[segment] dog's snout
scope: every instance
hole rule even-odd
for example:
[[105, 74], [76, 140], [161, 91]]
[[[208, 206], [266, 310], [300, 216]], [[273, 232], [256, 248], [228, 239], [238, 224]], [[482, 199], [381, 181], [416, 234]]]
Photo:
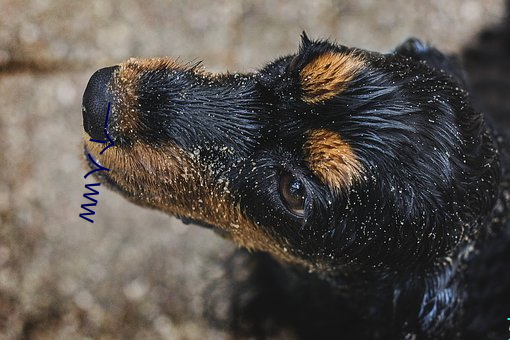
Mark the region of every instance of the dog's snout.
[[91, 138], [101, 140], [107, 140], [106, 134], [104, 132], [105, 124], [108, 108], [108, 104], [112, 99], [112, 95], [108, 90], [108, 86], [114, 73], [118, 68], [118, 66], [109, 67], [100, 69], [92, 75], [88, 83], [83, 96], [82, 107], [83, 124], [85, 131], [89, 134]]

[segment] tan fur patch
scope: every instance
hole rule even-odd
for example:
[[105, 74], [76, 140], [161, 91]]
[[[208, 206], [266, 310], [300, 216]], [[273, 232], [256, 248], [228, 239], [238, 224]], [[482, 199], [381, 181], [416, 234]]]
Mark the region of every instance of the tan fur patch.
[[185, 70], [190, 68], [180, 64], [169, 58], [153, 58], [143, 59], [131, 58], [119, 65], [119, 69], [115, 72], [107, 90], [114, 95], [114, 102], [112, 106], [113, 128], [121, 134], [134, 136], [139, 128], [139, 113], [136, 105], [137, 101], [136, 91], [140, 77], [148, 72], [164, 69], [169, 70]]
[[318, 129], [310, 132], [304, 145], [305, 159], [312, 172], [325, 184], [333, 191], [337, 191], [344, 190], [350, 187], [352, 183], [360, 178], [362, 171], [362, 167], [359, 161], [349, 145], [341, 139], [337, 133], [323, 129]]
[[228, 184], [223, 179], [213, 183], [210, 170], [200, 162], [198, 156], [184, 151], [173, 145], [164, 146], [157, 149], [136, 141], [131, 147], [122, 147], [112, 146], [100, 155], [103, 145], [89, 141], [89, 136], [84, 134], [85, 147], [95, 161], [102, 166], [109, 168], [109, 172], [101, 171], [106, 176], [119, 187], [131, 201], [137, 204], [158, 209], [173, 215], [194, 219], [217, 227], [222, 230], [237, 244], [248, 249], [266, 251], [283, 261], [300, 265], [313, 270], [313, 265], [304, 261], [291, 253], [291, 247], [281, 240], [276, 240], [261, 228], [257, 226], [257, 223], [246, 218], [242, 213], [239, 205], [233, 203], [232, 196], [228, 189]]
[[362, 58], [351, 53], [328, 52], [318, 56], [306, 65], [300, 72], [300, 76], [303, 93], [303, 101], [311, 104], [315, 104], [329, 99], [345, 90], [349, 82], [364, 65], [364, 62]]

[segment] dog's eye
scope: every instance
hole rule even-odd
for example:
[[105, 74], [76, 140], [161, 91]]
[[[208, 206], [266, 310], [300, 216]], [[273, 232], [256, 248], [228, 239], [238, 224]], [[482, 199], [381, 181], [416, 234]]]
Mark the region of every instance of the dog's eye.
[[279, 186], [279, 191], [281, 198], [288, 210], [298, 217], [303, 217], [304, 213], [304, 206], [306, 194], [305, 189], [303, 183], [290, 173], [286, 173], [281, 176]]

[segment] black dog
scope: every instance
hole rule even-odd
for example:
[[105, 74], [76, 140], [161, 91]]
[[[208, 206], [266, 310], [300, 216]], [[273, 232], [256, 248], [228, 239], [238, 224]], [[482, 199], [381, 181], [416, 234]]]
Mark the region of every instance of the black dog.
[[[510, 248], [507, 205], [509, 200], [506, 146], [507, 140], [496, 134], [469, 95], [469, 86], [455, 60], [416, 40], [407, 41], [390, 54], [381, 54], [310, 39], [304, 34], [297, 54], [277, 59], [256, 73], [212, 75], [193, 65], [181, 65], [167, 59], [131, 59], [115, 67], [101, 69], [92, 76], [84, 96], [85, 151], [110, 172], [97, 172], [99, 179], [135, 203], [160, 210], [213, 229], [245, 248], [270, 254], [256, 253], [232, 267], [251, 266], [253, 275], [233, 287], [230, 325], [239, 336], [252, 334], [260, 338], [277, 334], [305, 338], [362, 339], [472, 339], [509, 337], [506, 318], [510, 316]], [[107, 133], [116, 144], [100, 155], [103, 146], [88, 140], [106, 139], [103, 131], [108, 102], [112, 106]]]

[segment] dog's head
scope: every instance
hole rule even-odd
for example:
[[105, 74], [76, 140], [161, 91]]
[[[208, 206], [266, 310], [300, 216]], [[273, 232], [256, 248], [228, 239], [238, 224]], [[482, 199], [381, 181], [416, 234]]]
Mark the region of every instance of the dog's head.
[[[204, 71], [197, 65], [182, 65], [168, 59], [131, 59], [117, 66], [100, 70], [91, 78], [84, 96], [85, 153], [110, 171], [97, 172], [99, 179], [135, 203], [160, 210], [214, 228], [244, 247], [269, 252], [281, 260], [301, 265], [312, 270], [387, 268], [401, 270], [449, 256], [464, 242], [472, 239], [492, 209], [497, 192], [499, 167], [496, 147], [481, 115], [471, 105], [467, 94], [455, 76], [441, 68], [447, 58], [413, 41], [391, 54], [381, 54], [340, 46], [324, 41], [311, 41], [304, 35], [298, 53], [274, 61], [256, 73], [214, 75]], [[100, 155], [103, 146], [88, 139], [104, 139], [104, 122], [108, 101], [112, 105], [106, 130], [115, 144]]]

